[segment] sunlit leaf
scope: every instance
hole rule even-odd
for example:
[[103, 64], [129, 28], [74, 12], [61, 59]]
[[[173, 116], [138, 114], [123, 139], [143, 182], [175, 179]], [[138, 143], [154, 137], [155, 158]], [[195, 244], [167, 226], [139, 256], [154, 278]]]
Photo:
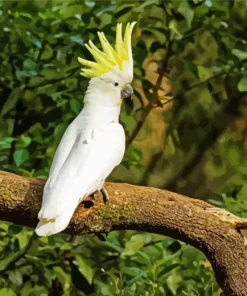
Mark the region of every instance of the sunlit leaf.
[[191, 7], [187, 0], [183, 0], [185, 1], [178, 1], [179, 4], [177, 10], [178, 8], [178, 12], [182, 14], [186, 20], [187, 24], [187, 25], [190, 29], [191, 25], [194, 15], [194, 11]]
[[15, 292], [11, 289], [9, 288], [2, 288], [4, 289], [0, 289], [0, 295], [5, 296], [16, 296]]
[[242, 78], [241, 79], [238, 84], [238, 89], [240, 92], [244, 92], [247, 91], [247, 78], [246, 76]]
[[30, 144], [32, 140], [29, 136], [21, 135], [20, 139], [24, 147], [26, 147]]
[[240, 61], [246, 60], [247, 58], [247, 52], [245, 51], [244, 51], [237, 49], [233, 49], [232, 51], [232, 55], [233, 54], [238, 57]]

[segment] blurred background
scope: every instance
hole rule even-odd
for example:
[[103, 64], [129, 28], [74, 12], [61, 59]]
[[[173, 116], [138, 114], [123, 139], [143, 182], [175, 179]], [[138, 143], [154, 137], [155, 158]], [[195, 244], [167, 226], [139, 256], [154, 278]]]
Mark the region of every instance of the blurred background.
[[[126, 132], [127, 150], [121, 165], [110, 176], [109, 181], [151, 186], [168, 189], [192, 197], [203, 199], [238, 215], [247, 217], [247, 156], [247, 34], [247, 3], [243, 1], [196, 0], [96, 1], [24, 0], [18, 1], [0, 0], [0, 169], [25, 176], [46, 178], [57, 146], [66, 128], [83, 107], [83, 98], [89, 81], [79, 75], [80, 69], [77, 57], [92, 58], [83, 45], [90, 39], [99, 46], [97, 30], [104, 31], [110, 42], [114, 42], [116, 22], [138, 21], [133, 34], [134, 82], [135, 96], [133, 102], [126, 100], [122, 107], [121, 120]], [[129, 231], [111, 232], [103, 242], [93, 235], [78, 236], [72, 244], [70, 236], [62, 234], [46, 238], [37, 238], [32, 229], [1, 221], [0, 226], [0, 296], [63, 295], [179, 295], [218, 296], [221, 292], [215, 281], [211, 266], [202, 253], [187, 245], [169, 238], [152, 234]]]

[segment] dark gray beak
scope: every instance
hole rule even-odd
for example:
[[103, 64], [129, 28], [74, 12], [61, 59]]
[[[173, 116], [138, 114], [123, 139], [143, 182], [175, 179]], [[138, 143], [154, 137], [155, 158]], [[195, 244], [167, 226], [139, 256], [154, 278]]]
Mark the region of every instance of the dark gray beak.
[[132, 100], [133, 98], [133, 89], [130, 84], [127, 84], [121, 91], [121, 98], [124, 99], [130, 97], [131, 97]]

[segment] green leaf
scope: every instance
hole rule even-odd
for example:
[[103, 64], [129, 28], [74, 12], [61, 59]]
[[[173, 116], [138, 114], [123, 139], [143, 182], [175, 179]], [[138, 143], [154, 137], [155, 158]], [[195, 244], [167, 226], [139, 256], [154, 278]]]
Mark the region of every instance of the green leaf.
[[115, 14], [115, 17], [116, 19], [121, 18], [126, 18], [126, 17], [131, 11], [133, 6], [135, 6], [135, 4], [133, 3], [130, 3], [126, 4], [118, 5], [117, 10]]
[[53, 268], [53, 269], [58, 279], [62, 285], [64, 289], [64, 290], [68, 290], [70, 286], [70, 275], [64, 271], [61, 267], [57, 266], [56, 266], [54, 267]]
[[168, 265], [163, 268], [159, 274], [159, 278], [160, 277], [168, 273], [178, 267], [182, 265], [178, 263], [176, 263], [174, 264]]
[[22, 150], [18, 150], [14, 152], [14, 161], [17, 167], [20, 167], [23, 163], [29, 159], [29, 154], [28, 150], [24, 149], [20, 149]]
[[9, 278], [12, 283], [18, 286], [22, 285], [23, 281], [22, 280], [22, 275], [20, 271], [21, 270], [16, 269], [14, 270], [9, 272]]
[[1, 114], [3, 117], [6, 113], [15, 108], [18, 101], [18, 99], [21, 95], [21, 89], [18, 87], [11, 92], [2, 108]]
[[137, 235], [133, 235], [129, 241], [127, 241], [125, 248], [122, 252], [120, 257], [131, 256], [141, 249], [144, 246], [145, 242], [144, 237], [142, 235], [138, 234]]
[[86, 0], [85, 3], [85, 5], [91, 8], [95, 6], [95, 2], [89, 1], [91, 0]]
[[21, 232], [16, 235], [16, 237], [18, 240], [20, 249], [23, 249], [28, 244], [29, 238], [26, 231], [23, 231]]
[[122, 271], [122, 272], [131, 276], [134, 277], [143, 273], [143, 271], [136, 267], [127, 267], [127, 266], [123, 268]]
[[144, 12], [144, 9], [147, 9], [147, 6], [151, 6], [155, 4], [159, 4], [159, 1], [157, 0], [146, 0], [146, 1], [142, 3], [143, 4], [137, 6], [137, 7], [133, 9], [134, 11], [139, 13]]
[[51, 58], [53, 54], [53, 51], [50, 45], [48, 44], [46, 44], [44, 48], [45, 48], [41, 56], [41, 59], [46, 60]]
[[152, 33], [155, 37], [155, 38], [159, 43], [163, 44], [165, 43], [167, 39], [165, 33], [160, 31], [158, 28], [147, 28], [143, 29], [143, 32], [148, 32]]
[[171, 37], [174, 38], [174, 37], [178, 38], [182, 38], [182, 34], [179, 32], [178, 28], [178, 24], [176, 20], [171, 20], [169, 24], [169, 28], [171, 31]]
[[24, 252], [21, 250], [20, 252], [20, 250], [17, 252], [10, 252], [8, 255], [1, 259], [0, 271], [2, 271], [6, 269], [9, 265], [12, 262], [20, 255]]
[[21, 135], [20, 139], [24, 147], [26, 147], [30, 144], [32, 140], [29, 136]]
[[199, 78], [198, 67], [199, 66], [196, 66], [193, 62], [186, 60], [184, 61], [185, 69], [187, 69], [192, 72], [195, 76], [195, 77]]
[[78, 100], [75, 99], [71, 99], [70, 102], [70, 106], [73, 111], [77, 114], [79, 113], [81, 109], [81, 105]]
[[161, 20], [163, 23], [166, 18], [166, 14], [164, 10], [165, 9], [163, 9], [160, 7], [156, 5], [152, 5], [150, 11], [150, 17], [152, 17], [158, 20]]
[[78, 266], [78, 268], [82, 275], [85, 277], [89, 284], [92, 284], [93, 278], [95, 272], [93, 268], [92, 267], [91, 263], [84, 258], [80, 255], [76, 255], [74, 260], [73, 263]]
[[16, 296], [15, 292], [11, 289], [9, 288], [2, 288], [4, 289], [0, 289], [0, 295], [3, 296]]
[[48, 296], [48, 292], [45, 286], [34, 285], [36, 286], [33, 288], [33, 295], [38, 296]]
[[37, 75], [37, 71], [36, 70], [37, 64], [33, 61], [30, 59], [25, 59], [23, 63], [23, 69], [21, 70], [17, 70], [15, 73], [18, 80], [21, 80], [22, 78], [35, 76]]
[[38, 39], [34, 38], [33, 37], [32, 41], [34, 45], [40, 49], [42, 48], [42, 44]]
[[34, 296], [33, 289], [33, 287], [30, 281], [29, 281], [25, 283], [22, 287], [20, 291], [20, 296]]
[[239, 81], [238, 86], [238, 90], [241, 92], [246, 92], [247, 90], [247, 78], [246, 76], [244, 77]]
[[213, 5], [212, 1], [210, 0], [206, 0], [205, 3], [206, 6], [208, 7], [212, 7]]
[[182, 14], [184, 17], [186, 21], [188, 28], [192, 27], [191, 26], [192, 21], [194, 17], [194, 11], [189, 4], [187, 0], [182, 0], [184, 1], [178, 1], [179, 5], [178, 8], [178, 12]]
[[232, 54], [238, 57], [240, 61], [242, 61], [247, 59], [247, 53], [246, 51], [242, 51], [238, 49], [233, 49], [232, 52]]
[[84, 41], [82, 37], [80, 36], [82, 35], [74, 35], [76, 36], [72, 36], [71, 35], [70, 40], [82, 46], [84, 45]]
[[201, 66], [196, 67], [198, 68], [198, 74], [201, 81], [204, 81], [213, 76], [213, 71], [211, 69]]
[[26, 59], [25, 61], [24, 59], [23, 65], [23, 69], [29, 71], [35, 70], [36, 68], [36, 63], [30, 59]]

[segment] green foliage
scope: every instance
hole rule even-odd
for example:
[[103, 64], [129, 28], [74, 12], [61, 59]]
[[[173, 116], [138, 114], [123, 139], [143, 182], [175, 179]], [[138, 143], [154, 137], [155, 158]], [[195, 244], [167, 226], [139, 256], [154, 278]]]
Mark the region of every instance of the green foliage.
[[211, 200], [209, 200], [211, 203], [224, 208], [230, 211], [236, 215], [242, 217], [247, 218], [247, 206], [246, 202], [247, 186], [246, 184], [242, 185], [230, 184], [225, 188], [224, 187], [223, 193], [219, 194], [215, 194], [214, 198]]
[[220, 291], [214, 281], [211, 269], [202, 253], [172, 239], [150, 234], [137, 233], [133, 231], [123, 232], [113, 232], [108, 235], [106, 241], [100, 241], [93, 236], [79, 236], [73, 244], [69, 242], [69, 237], [65, 235], [46, 238], [38, 238], [27, 228], [1, 223], [1, 263], [0, 278], [3, 295], [16, 295], [20, 290], [20, 295], [46, 295], [55, 289], [57, 295], [72, 295], [173, 295], [219, 295]]
[[[135, 101], [123, 104], [121, 118], [128, 140], [142, 119], [148, 107], [152, 109], [146, 124], [131, 144], [120, 166], [113, 173], [110, 180], [163, 187], [205, 199], [210, 196], [211, 201], [239, 215], [246, 216], [245, 195], [247, 171], [246, 146], [246, 95], [247, 89], [246, 22], [247, 4], [243, 1], [190, 0], [176, 1], [128, 1], [30, 0], [14, 1], [2, 0], [0, 4], [0, 47], [0, 169], [28, 176], [46, 178], [57, 146], [67, 126], [80, 111], [83, 106], [83, 99], [87, 86], [87, 80], [79, 76], [80, 68], [76, 57], [92, 58], [83, 45], [90, 39], [98, 45], [97, 30], [103, 30], [111, 42], [114, 38], [116, 22], [138, 21], [133, 38]], [[212, 270], [204, 256], [198, 251], [179, 242], [156, 235], [125, 231], [109, 233], [104, 243], [92, 236], [79, 237], [72, 245], [69, 237], [62, 234], [47, 238], [37, 238], [30, 229], [2, 222], [0, 226], [0, 295], [168, 295], [201, 295], [216, 296], [221, 294], [215, 282]], [[162, 82], [161, 86], [156, 85], [157, 75], [167, 57], [165, 76], [169, 75], [169, 83]], [[172, 108], [160, 108], [170, 97], [171, 91], [174, 96]], [[154, 94], [158, 89], [158, 101], [153, 104]], [[212, 191], [221, 193], [213, 196]]]

